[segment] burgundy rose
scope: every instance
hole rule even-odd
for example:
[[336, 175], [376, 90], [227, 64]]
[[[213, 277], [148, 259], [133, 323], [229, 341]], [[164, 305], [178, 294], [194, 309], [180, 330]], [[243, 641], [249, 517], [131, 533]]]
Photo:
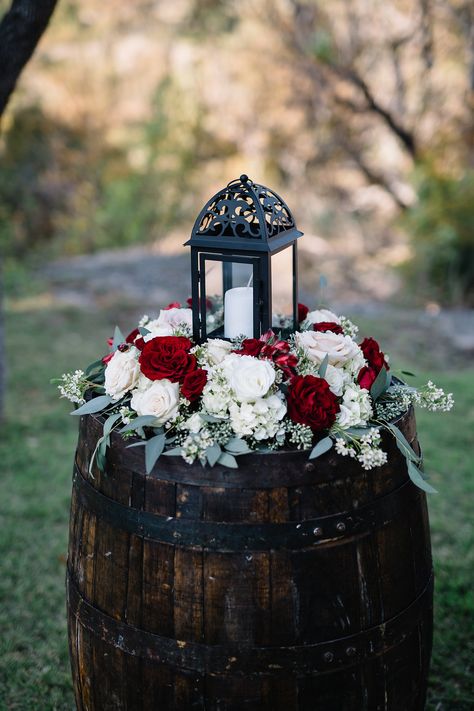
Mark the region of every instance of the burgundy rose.
[[370, 389], [376, 378], [378, 373], [372, 368], [367, 366], [363, 366], [359, 372], [357, 377], [357, 381], [360, 387], [370, 391]]
[[313, 324], [313, 330], [319, 332], [325, 332], [329, 331], [338, 334], [343, 334], [343, 328], [338, 324], [334, 322], [319, 322]]
[[340, 408], [337, 398], [331, 391], [328, 383], [324, 379], [310, 375], [304, 376], [295, 376], [291, 382], [288, 393], [287, 403], [289, 416], [295, 422], [309, 426], [315, 432], [329, 429], [335, 420]]
[[182, 394], [191, 402], [193, 402], [199, 398], [207, 381], [207, 372], [202, 369], [197, 369], [185, 375], [181, 389]]
[[102, 358], [102, 363], [107, 364], [112, 358], [114, 354], [115, 353], [110, 353], [106, 355]]
[[143, 349], [139, 358], [140, 367], [143, 374], [151, 380], [168, 379], [172, 382], [182, 382], [187, 374], [195, 370], [197, 362], [196, 359], [189, 351], [192, 345], [190, 340], [184, 337], [170, 336], [156, 337], [144, 344]]
[[388, 371], [389, 367], [387, 363], [386, 363], [384, 354], [380, 349], [379, 345], [375, 339], [366, 337], [360, 345], [360, 347], [369, 366], [378, 373], [384, 365]]
[[305, 320], [309, 311], [309, 309], [306, 305], [299, 303], [298, 304], [298, 322], [300, 323]]
[[241, 348], [235, 351], [237, 353], [240, 355], [249, 355], [254, 357], [258, 357], [264, 346], [264, 342], [258, 339], [252, 338], [247, 338], [242, 341]]

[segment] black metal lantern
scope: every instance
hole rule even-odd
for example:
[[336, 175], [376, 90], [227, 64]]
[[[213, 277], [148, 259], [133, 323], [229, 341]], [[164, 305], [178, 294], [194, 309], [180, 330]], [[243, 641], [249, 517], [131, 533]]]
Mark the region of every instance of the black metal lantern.
[[[195, 222], [190, 239], [187, 243], [191, 248], [193, 335], [196, 342], [202, 342], [209, 337], [229, 338], [240, 335], [257, 338], [273, 326], [272, 321], [272, 257], [290, 247], [292, 264], [291, 311], [288, 330], [296, 330], [298, 325], [297, 314], [298, 293], [297, 274], [297, 239], [304, 234], [297, 229], [291, 211], [283, 200], [275, 192], [264, 186], [253, 182], [244, 174], [239, 179], [233, 180], [207, 202]], [[218, 265], [223, 275], [220, 279], [224, 311], [223, 322], [211, 326], [207, 325], [207, 308], [209, 292], [206, 282], [207, 276]]]

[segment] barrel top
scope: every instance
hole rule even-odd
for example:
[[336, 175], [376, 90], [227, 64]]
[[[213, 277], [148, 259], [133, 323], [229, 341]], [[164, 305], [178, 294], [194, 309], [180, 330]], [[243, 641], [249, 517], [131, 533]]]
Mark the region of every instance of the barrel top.
[[[341, 478], [341, 473], [346, 478], [366, 477], [367, 473], [356, 460], [338, 455], [333, 449], [314, 460], [308, 460], [309, 450], [285, 449], [267, 452], [255, 452], [237, 457], [238, 469], [231, 469], [218, 464], [213, 467], [203, 466], [198, 462], [188, 464], [179, 456], [161, 456], [150, 474], [146, 474], [143, 449], [139, 447], [130, 448], [129, 445], [139, 441], [139, 437], [133, 437], [125, 441], [118, 433], [112, 432], [111, 445], [108, 452], [108, 464], [113, 468], [126, 468], [141, 475], [167, 481], [196, 485], [209, 486], [271, 488], [282, 486], [294, 486], [325, 481], [332, 482]], [[103, 419], [100, 415], [93, 414], [81, 417], [80, 434], [80, 446], [95, 443], [102, 433]], [[393, 468], [393, 457], [399, 460], [401, 456], [392, 437], [383, 431], [384, 447], [389, 454], [388, 463], [377, 469], [377, 475], [387, 478]], [[410, 443], [416, 438], [416, 425], [412, 407], [392, 422], [402, 431]]]

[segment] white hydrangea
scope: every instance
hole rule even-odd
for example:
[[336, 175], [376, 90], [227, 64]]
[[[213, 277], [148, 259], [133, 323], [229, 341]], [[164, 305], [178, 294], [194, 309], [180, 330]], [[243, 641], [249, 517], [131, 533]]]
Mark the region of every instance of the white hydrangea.
[[266, 398], [260, 398], [253, 402], [241, 402], [243, 403], [232, 402], [229, 407], [231, 425], [236, 435], [240, 437], [252, 436], [259, 441], [275, 437], [281, 429], [281, 421], [284, 417], [287, 409], [282, 395], [271, 395]]
[[354, 383], [350, 383], [345, 388], [342, 401], [340, 405], [340, 411], [336, 417], [336, 423], [343, 429], [347, 429], [351, 427], [358, 427], [365, 426], [373, 414], [371, 399], [368, 391]]

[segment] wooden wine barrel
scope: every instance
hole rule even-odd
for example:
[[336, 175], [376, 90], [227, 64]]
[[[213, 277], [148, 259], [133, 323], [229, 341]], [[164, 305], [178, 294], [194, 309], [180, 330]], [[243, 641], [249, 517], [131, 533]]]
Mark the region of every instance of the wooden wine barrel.
[[[329, 453], [310, 463], [305, 452], [283, 452], [242, 456], [237, 470], [186, 465], [179, 457], [161, 457], [151, 475], [145, 475], [143, 449], [127, 449], [119, 436], [113, 436], [105, 474], [96, 469], [88, 476], [89, 461], [102, 427], [97, 416], [82, 417], [74, 471], [68, 568], [68, 613], [70, 652], [77, 708], [83, 711], [131, 710], [282, 711], [367, 711], [381, 710], [412, 711], [424, 708], [432, 637], [432, 570], [426, 496], [409, 481], [405, 463], [393, 441], [386, 439], [389, 462], [377, 470], [365, 471], [355, 461]], [[397, 422], [414, 449], [418, 450], [413, 412], [409, 412]]]

